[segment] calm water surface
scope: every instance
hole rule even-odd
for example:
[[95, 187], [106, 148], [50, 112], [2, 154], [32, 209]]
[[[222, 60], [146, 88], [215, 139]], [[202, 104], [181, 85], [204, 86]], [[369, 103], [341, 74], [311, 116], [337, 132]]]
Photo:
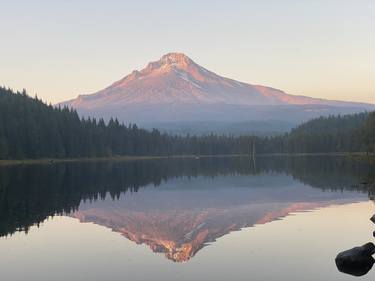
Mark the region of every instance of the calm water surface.
[[[355, 277], [341, 273], [337, 270], [334, 259], [338, 252], [372, 241], [374, 226], [369, 219], [375, 212], [375, 207], [372, 198], [375, 167], [341, 158], [325, 157], [279, 158], [225, 158], [175, 159], [109, 163], [81, 163], [0, 167], [0, 280], [201, 280], [351, 280]], [[375, 269], [359, 279], [374, 280]]]

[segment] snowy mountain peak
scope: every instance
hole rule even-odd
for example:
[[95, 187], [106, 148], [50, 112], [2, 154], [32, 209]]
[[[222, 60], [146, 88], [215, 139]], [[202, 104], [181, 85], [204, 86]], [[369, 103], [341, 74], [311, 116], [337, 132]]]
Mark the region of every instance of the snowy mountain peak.
[[193, 63], [193, 62], [189, 57], [182, 53], [178, 53], [174, 52], [176, 53], [169, 53], [161, 57], [160, 61], [166, 64], [185, 64], [187, 65]]
[[188, 71], [188, 69], [193, 67], [197, 67], [198, 65], [193, 62], [189, 57], [181, 53], [169, 53], [163, 56], [157, 61], [152, 62], [148, 64], [146, 68], [140, 71], [144, 76], [153, 72], [159, 73], [163, 73], [178, 69], [186, 71]]
[[[111, 85], [108, 89], [113, 87], [118, 88], [124, 88], [131, 84], [138, 82], [142, 83], [144, 85], [153, 78], [157, 85], [161, 80], [165, 80], [167, 75], [170, 78], [169, 81], [181, 80], [187, 82], [195, 80], [196, 81], [206, 81], [215, 79], [216, 75], [210, 72], [197, 64], [191, 59], [183, 53], [168, 53], [160, 58], [159, 60], [151, 62], [142, 70], [136, 70], [127, 76]], [[199, 84], [195, 83], [196, 87]]]

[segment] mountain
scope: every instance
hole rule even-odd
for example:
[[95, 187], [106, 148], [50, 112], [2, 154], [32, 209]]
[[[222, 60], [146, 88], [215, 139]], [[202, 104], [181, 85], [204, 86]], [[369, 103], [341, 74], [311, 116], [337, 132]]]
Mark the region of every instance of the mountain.
[[220, 76], [204, 68], [182, 53], [170, 53], [163, 56], [160, 60], [150, 63], [142, 70], [136, 71], [97, 93], [79, 96], [75, 99], [59, 104], [75, 108], [81, 115], [106, 118], [115, 117], [126, 123], [133, 122], [141, 124], [192, 122], [229, 122], [233, 123], [249, 121], [274, 120], [297, 123], [322, 115], [352, 113], [373, 109], [374, 105], [359, 103], [328, 100], [288, 94], [280, 90], [260, 85], [253, 85], [237, 81]]

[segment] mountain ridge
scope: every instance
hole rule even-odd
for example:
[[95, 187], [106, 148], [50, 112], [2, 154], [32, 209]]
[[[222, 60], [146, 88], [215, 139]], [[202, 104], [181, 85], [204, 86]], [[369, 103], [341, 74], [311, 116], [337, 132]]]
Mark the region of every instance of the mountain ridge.
[[[302, 121], [322, 115], [352, 113], [367, 110], [375, 106], [370, 104], [314, 98], [300, 95], [292, 95], [275, 88], [241, 82], [221, 76], [199, 65], [183, 53], [168, 53], [156, 61], [151, 62], [143, 69], [134, 71], [128, 75], [96, 93], [85, 95], [80, 95], [75, 99], [64, 102], [59, 105], [75, 108], [81, 115], [106, 118], [115, 117], [124, 122], [135, 122], [140, 123], [178, 121], [196, 121], [233, 120], [232, 116], [236, 116], [234, 121], [242, 121], [257, 120], [264, 120], [268, 113], [270, 119], [281, 119], [285, 121], [296, 120]], [[290, 108], [302, 115], [283, 116]]]

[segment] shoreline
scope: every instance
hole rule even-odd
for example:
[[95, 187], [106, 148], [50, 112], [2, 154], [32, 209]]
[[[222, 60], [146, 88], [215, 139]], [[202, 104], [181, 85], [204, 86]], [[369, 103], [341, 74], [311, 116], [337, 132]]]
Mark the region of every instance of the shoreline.
[[[252, 158], [254, 156], [247, 154], [223, 154], [219, 155], [182, 155], [160, 156], [119, 156], [97, 157], [62, 158], [53, 158], [31, 159], [8, 159], [0, 160], [0, 166], [25, 165], [48, 164], [68, 163], [81, 162], [114, 162], [133, 161], [146, 160], [169, 159], [189, 159], [212, 158], [219, 158], [248, 157]], [[342, 153], [283, 153], [261, 154], [256, 155], [256, 157], [295, 157], [318, 156], [325, 156], [348, 157], [357, 161], [367, 161], [375, 164], [375, 155], [373, 154], [368, 155], [362, 152], [350, 153], [340, 152]]]

